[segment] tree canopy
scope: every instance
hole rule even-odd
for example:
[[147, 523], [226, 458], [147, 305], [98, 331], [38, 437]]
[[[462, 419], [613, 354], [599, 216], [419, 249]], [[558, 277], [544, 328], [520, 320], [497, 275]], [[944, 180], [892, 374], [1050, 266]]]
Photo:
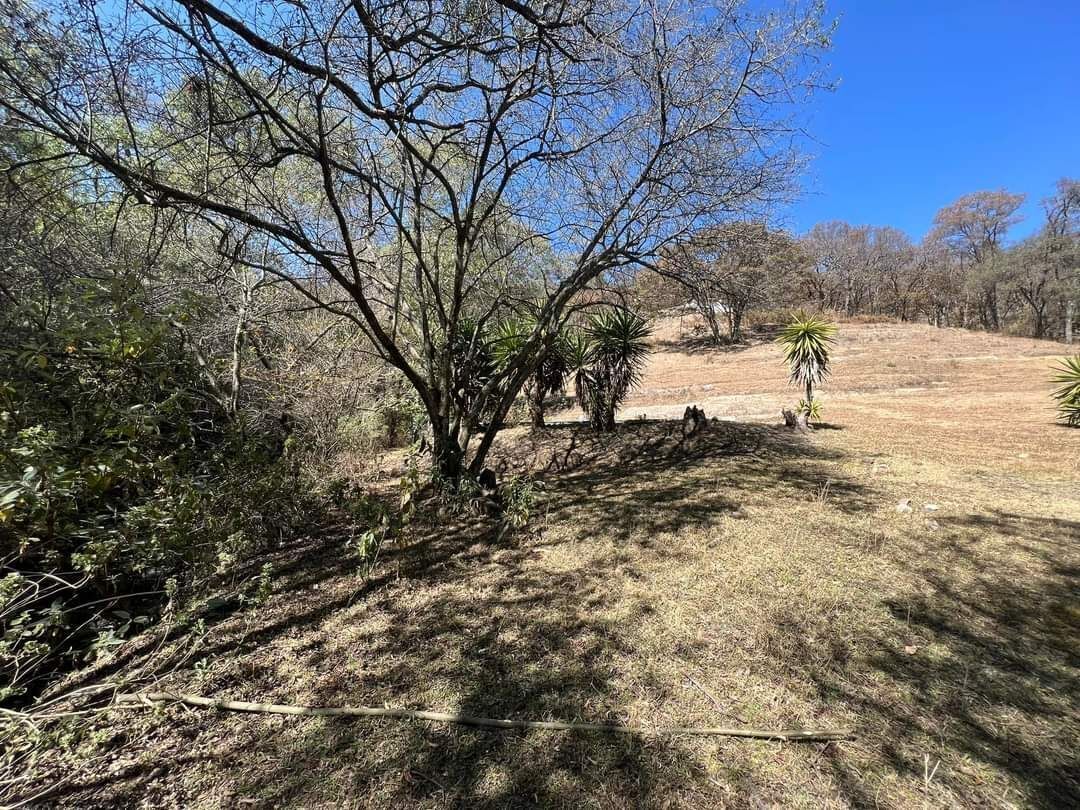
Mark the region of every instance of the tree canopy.
[[[485, 409], [499, 421], [584, 289], [601, 277], [651, 261], [665, 245], [787, 193], [801, 161], [794, 133], [799, 102], [820, 85], [817, 58], [830, 42], [821, 3], [798, 4], [783, 14], [759, 12], [755, 4], [734, 0], [709, 3], [566, 2], [539, 8], [513, 2], [255, 5], [242, 11], [199, 0], [159, 4], [136, 2], [115, 8], [65, 3], [8, 7], [0, 65], [0, 106], [14, 125], [42, 134], [91, 181], [125, 199], [179, 212], [215, 232], [224, 248], [244, 265], [284, 279], [314, 304], [348, 318], [415, 389], [429, 418], [442, 474], [450, 478], [481, 465], [495, 431], [488, 431], [470, 454], [470, 440]], [[477, 396], [465, 402], [454, 384], [454, 358], [465, 321], [483, 324], [524, 296], [543, 302], [523, 353], [494, 373]]]

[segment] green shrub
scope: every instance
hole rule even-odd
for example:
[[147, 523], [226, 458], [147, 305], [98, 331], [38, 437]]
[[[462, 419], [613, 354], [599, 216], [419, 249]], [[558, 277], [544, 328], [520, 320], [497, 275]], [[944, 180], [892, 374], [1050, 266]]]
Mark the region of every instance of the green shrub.
[[523, 528], [529, 521], [535, 508], [542, 485], [530, 477], [522, 474], [508, 477], [500, 486], [500, 493], [502, 500], [502, 519], [505, 525], [515, 529]]
[[359, 412], [342, 416], [338, 421], [338, 434], [345, 446], [350, 449], [368, 452], [408, 446], [418, 439], [426, 425], [426, 415], [417, 397], [408, 391], [395, 389], [376, 398], [373, 403]]
[[92, 658], [152, 621], [166, 598], [200, 575], [232, 570], [253, 552], [302, 525], [306, 503], [280, 436], [261, 436], [226, 417], [204, 387], [199, 370], [165, 319], [148, 315], [138, 304], [138, 290], [121, 286], [85, 285], [49, 302], [48, 312], [29, 306], [10, 315], [0, 357], [0, 702], [30, 698], [58, 670]]

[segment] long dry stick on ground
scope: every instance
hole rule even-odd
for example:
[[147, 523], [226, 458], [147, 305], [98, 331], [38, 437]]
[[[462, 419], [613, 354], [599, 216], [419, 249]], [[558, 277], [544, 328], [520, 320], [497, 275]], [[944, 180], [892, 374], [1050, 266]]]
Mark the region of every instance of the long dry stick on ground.
[[502, 729], [536, 729], [562, 731], [604, 732], [634, 734], [723, 736], [788, 741], [826, 741], [850, 739], [855, 734], [850, 730], [813, 730], [793, 729], [776, 731], [744, 728], [704, 727], [673, 727], [652, 729], [620, 724], [500, 719], [420, 710], [362, 707], [317, 707], [224, 700], [179, 693], [153, 692], [117, 696], [117, 703], [128, 705], [135, 704], [176, 703], [231, 711], [306, 716], [357, 716], [423, 720]]

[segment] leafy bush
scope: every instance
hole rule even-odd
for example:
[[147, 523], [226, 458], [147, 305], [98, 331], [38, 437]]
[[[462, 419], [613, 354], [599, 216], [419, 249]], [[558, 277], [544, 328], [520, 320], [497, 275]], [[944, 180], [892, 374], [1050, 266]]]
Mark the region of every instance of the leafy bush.
[[523, 528], [529, 521], [535, 508], [539, 492], [542, 488], [542, 484], [528, 476], [520, 475], [511, 476], [501, 485], [500, 490], [502, 501], [502, 520], [505, 525], [515, 529]]
[[372, 397], [370, 404], [358, 413], [350, 413], [339, 418], [337, 428], [338, 435], [347, 448], [367, 452], [407, 446], [415, 441], [422, 434], [426, 424], [426, 415], [417, 397], [402, 390], [395, 390]]
[[305, 504], [284, 436], [257, 435], [226, 416], [204, 386], [198, 369], [165, 318], [148, 315], [139, 304], [139, 289], [116, 284], [83, 283], [43, 306], [25, 303], [7, 319], [8, 341], [0, 351], [0, 625], [0, 701], [31, 697], [56, 670], [91, 658], [153, 620], [163, 601], [197, 576], [230, 570], [260, 547], [295, 529], [303, 522]]

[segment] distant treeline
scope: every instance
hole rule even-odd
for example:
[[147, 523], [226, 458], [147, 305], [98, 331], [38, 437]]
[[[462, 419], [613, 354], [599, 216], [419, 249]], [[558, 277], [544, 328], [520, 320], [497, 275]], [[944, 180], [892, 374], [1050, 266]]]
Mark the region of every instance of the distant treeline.
[[717, 340], [739, 340], [743, 315], [752, 308], [805, 307], [848, 315], [882, 315], [904, 320], [922, 320], [938, 326], [953, 326], [1069, 340], [1080, 294], [1080, 181], [1063, 178], [1043, 204], [1044, 218], [1034, 235], [1010, 244], [1009, 232], [1021, 219], [1017, 213], [1026, 197], [1002, 190], [977, 192], [963, 197], [936, 213], [930, 234], [918, 245], [898, 228], [854, 224], [838, 221], [821, 223], [799, 238], [758, 223], [734, 223], [669, 253], [651, 274], [639, 274], [635, 286], [636, 295], [656, 308], [692, 302]]

